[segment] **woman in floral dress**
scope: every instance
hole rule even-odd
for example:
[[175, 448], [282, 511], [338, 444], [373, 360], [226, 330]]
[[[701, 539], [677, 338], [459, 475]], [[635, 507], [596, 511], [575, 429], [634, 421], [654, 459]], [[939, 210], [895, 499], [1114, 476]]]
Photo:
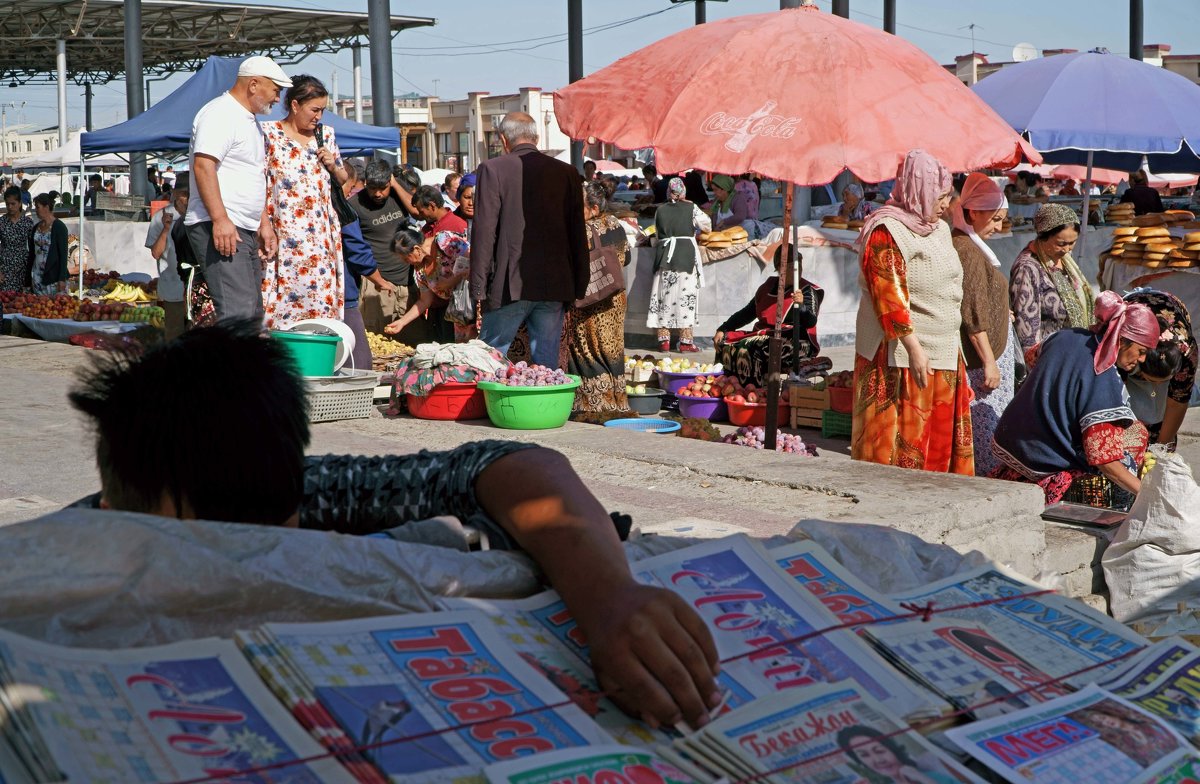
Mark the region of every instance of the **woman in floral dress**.
[[30, 217], [22, 215], [22, 206], [19, 187], [14, 186], [6, 190], [4, 194], [6, 213], [0, 217], [0, 291], [21, 291], [29, 274], [28, 262], [30, 238], [34, 229], [34, 222]]
[[[389, 334], [397, 334], [417, 318], [431, 309], [444, 309], [452, 296], [456, 286], [470, 274], [470, 245], [466, 236], [452, 231], [440, 231], [428, 238], [422, 237], [421, 233], [413, 229], [403, 229], [398, 231], [393, 241], [393, 252], [412, 266], [414, 273], [414, 280], [419, 292], [419, 299], [400, 319], [386, 326], [383, 330]], [[477, 323], [460, 323], [448, 320], [436, 323], [438, 342], [466, 342], [478, 336]]]
[[317, 318], [342, 319], [344, 303], [344, 273], [340, 224], [331, 200], [331, 174], [340, 186], [348, 177], [339, 153], [332, 129], [319, 124], [329, 95], [320, 81], [310, 76], [296, 76], [285, 97], [288, 113], [282, 121], [262, 122], [266, 149], [268, 197], [266, 209], [279, 242], [276, 256], [264, 262], [263, 295], [266, 327], [283, 330], [302, 320]]

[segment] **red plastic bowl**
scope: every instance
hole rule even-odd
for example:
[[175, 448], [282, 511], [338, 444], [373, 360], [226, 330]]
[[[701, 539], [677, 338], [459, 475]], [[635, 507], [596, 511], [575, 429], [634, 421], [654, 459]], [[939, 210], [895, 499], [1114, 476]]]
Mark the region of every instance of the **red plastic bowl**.
[[[742, 403], [726, 399], [730, 423], [737, 426], [766, 426], [767, 403]], [[778, 404], [778, 423], [782, 425], [788, 423], [788, 404], [781, 398]]]
[[463, 420], [486, 419], [488, 415], [483, 391], [478, 389], [476, 383], [445, 382], [433, 388], [428, 396], [405, 395], [409, 414], [417, 418], [433, 420]]
[[853, 387], [828, 387], [830, 403], [830, 408], [834, 411], [839, 413], [848, 414], [852, 413], [853, 405]]

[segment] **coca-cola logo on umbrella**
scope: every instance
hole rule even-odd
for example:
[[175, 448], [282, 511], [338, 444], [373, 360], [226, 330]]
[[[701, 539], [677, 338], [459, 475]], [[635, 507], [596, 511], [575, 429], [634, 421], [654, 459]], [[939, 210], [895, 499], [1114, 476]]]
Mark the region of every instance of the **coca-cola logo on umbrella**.
[[738, 153], [743, 152], [754, 138], [761, 136], [779, 138], [793, 138], [801, 117], [787, 117], [773, 113], [777, 105], [776, 101], [767, 101], [761, 108], [747, 116], [732, 115], [719, 111], [709, 115], [701, 124], [700, 129], [703, 134], [710, 135], [725, 134], [731, 136], [724, 145], [728, 150]]

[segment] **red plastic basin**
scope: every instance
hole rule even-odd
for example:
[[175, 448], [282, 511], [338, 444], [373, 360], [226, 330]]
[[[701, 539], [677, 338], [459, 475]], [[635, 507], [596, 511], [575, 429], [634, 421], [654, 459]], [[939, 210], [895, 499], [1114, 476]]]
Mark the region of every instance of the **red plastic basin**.
[[405, 395], [409, 413], [416, 418], [435, 420], [463, 420], [486, 419], [488, 415], [483, 391], [478, 389], [476, 383], [445, 382], [433, 388], [428, 396]]
[[[767, 403], [742, 403], [726, 399], [730, 423], [737, 426], [766, 426]], [[785, 425], [788, 421], [788, 404], [781, 398], [778, 404], [778, 424]]]

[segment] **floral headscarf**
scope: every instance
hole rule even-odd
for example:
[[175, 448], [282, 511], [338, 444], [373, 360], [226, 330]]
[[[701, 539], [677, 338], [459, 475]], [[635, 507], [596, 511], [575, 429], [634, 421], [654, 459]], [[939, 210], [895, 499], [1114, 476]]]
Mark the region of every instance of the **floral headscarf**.
[[864, 242], [884, 218], [891, 217], [919, 236], [927, 236], [935, 230], [938, 222], [933, 216], [935, 206], [940, 196], [950, 190], [952, 183], [951, 172], [934, 157], [923, 150], [917, 149], [909, 152], [899, 167], [895, 186], [891, 198], [884, 206], [869, 216], [860, 234], [860, 242]]
[[686, 191], [686, 188], [681, 178], [677, 177], [672, 177], [669, 182], [667, 187], [668, 197], [671, 202], [676, 202], [682, 199]]
[[1040, 235], [1067, 225], [1074, 225], [1080, 223], [1079, 216], [1069, 207], [1063, 204], [1053, 203], [1046, 203], [1039, 207], [1034, 217], [1034, 229]]

